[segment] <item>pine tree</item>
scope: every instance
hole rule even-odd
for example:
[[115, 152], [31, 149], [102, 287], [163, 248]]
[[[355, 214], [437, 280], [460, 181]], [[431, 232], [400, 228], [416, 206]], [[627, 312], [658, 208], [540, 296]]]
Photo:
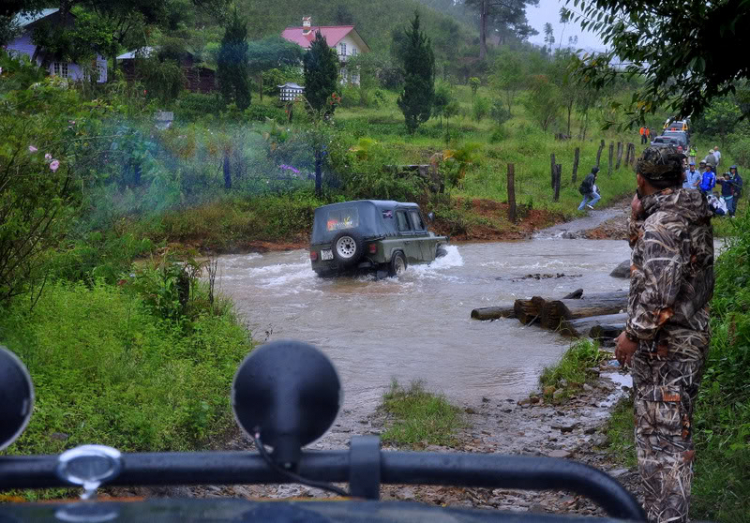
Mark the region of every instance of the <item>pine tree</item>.
[[434, 97], [434, 81], [435, 61], [430, 40], [420, 30], [419, 14], [415, 13], [411, 29], [406, 31], [407, 44], [404, 50], [403, 61], [403, 68], [405, 75], [404, 89], [398, 100], [398, 104], [405, 117], [408, 133], [414, 133], [419, 126], [429, 120], [431, 114]]
[[234, 102], [239, 109], [243, 110], [250, 106], [251, 100], [251, 93], [249, 76], [248, 59], [247, 26], [240, 18], [236, 9], [225, 31], [218, 57], [218, 78], [221, 93], [226, 104]]
[[335, 51], [329, 47], [321, 32], [317, 31], [314, 39], [309, 50], [304, 57], [305, 97], [315, 111], [330, 113], [335, 109], [335, 105], [331, 103], [332, 97], [337, 89], [338, 73], [338, 57]]

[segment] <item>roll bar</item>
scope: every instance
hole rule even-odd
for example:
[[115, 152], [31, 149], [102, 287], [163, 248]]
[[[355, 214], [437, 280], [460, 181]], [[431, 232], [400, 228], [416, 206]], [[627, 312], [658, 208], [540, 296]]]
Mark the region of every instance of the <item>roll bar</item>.
[[[589, 466], [571, 461], [541, 457], [509, 456], [489, 454], [400, 452], [381, 451], [379, 438], [371, 436], [353, 437], [349, 451], [303, 451], [297, 474], [311, 480], [349, 484], [352, 497], [378, 500], [380, 484], [411, 484], [537, 490], [566, 490], [585, 496], [598, 504], [612, 517], [635, 521], [647, 521], [644, 512], [632, 495], [610, 476]], [[257, 452], [140, 453], [123, 454], [120, 474], [105, 485], [128, 485], [267, 484], [290, 483], [290, 479], [272, 469]], [[40, 456], [0, 456], [0, 490], [49, 488], [71, 486], [57, 474], [60, 457], [53, 455]]]

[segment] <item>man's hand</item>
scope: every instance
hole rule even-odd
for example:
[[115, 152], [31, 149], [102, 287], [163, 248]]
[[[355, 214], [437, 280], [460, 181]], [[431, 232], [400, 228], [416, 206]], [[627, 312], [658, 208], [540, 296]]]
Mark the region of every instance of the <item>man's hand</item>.
[[616, 341], [615, 357], [621, 365], [630, 365], [633, 354], [635, 353], [639, 344], [627, 338], [626, 333], [622, 332]]
[[644, 211], [641, 200], [636, 193], [631, 202], [631, 209], [633, 218], [637, 220], [643, 213]]

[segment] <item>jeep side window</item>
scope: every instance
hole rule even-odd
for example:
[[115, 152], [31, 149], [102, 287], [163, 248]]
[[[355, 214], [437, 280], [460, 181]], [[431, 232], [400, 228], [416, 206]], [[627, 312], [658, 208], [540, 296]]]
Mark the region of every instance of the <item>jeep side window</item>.
[[411, 228], [407, 218], [406, 211], [396, 211], [397, 224], [398, 230], [402, 232], [411, 230]]
[[423, 221], [418, 211], [410, 211], [410, 216], [412, 224], [415, 230], [419, 231], [423, 231], [425, 229]]

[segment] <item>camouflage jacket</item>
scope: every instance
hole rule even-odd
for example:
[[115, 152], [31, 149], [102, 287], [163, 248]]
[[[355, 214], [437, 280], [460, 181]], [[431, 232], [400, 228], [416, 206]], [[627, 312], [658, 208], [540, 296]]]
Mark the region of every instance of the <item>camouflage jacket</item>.
[[654, 341], [658, 342], [673, 329], [686, 329], [705, 332], [708, 328], [708, 303], [712, 297], [714, 284], [714, 269], [713, 235], [710, 221], [711, 215], [704, 195], [699, 192], [681, 189], [667, 189], [642, 199], [644, 213], [638, 221], [631, 219], [629, 226], [631, 249], [631, 277], [626, 330], [629, 336], [644, 342]]

